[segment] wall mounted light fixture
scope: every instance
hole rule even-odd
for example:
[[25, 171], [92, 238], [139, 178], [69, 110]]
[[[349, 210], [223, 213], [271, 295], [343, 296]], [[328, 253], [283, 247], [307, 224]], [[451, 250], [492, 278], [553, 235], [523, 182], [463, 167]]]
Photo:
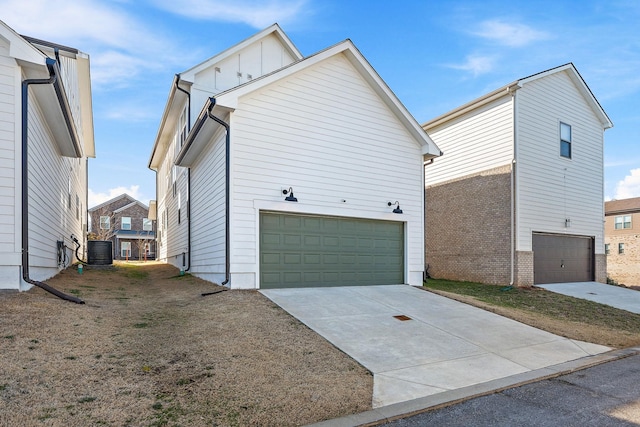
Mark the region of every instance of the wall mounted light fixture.
[[282, 190], [283, 195], [287, 195], [287, 197], [283, 200], [292, 202], [296, 202], [298, 201], [293, 192], [292, 187], [289, 187], [288, 191], [287, 189]]
[[387, 202], [388, 206], [396, 205], [392, 212], [398, 214], [402, 214], [403, 212], [399, 205], [399, 203], [397, 200], [395, 203], [391, 202]]
[[565, 221], [565, 228], [570, 228], [571, 226], [571, 220], [570, 218], [566, 218]]

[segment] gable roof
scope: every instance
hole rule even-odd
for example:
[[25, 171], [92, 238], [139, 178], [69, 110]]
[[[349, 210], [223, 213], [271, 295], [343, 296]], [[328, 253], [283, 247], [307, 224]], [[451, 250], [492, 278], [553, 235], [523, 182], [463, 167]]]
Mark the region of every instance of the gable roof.
[[431, 129], [445, 122], [460, 116], [468, 112], [518, 90], [528, 83], [556, 73], [566, 72], [580, 93], [587, 102], [605, 130], [613, 127], [613, 124], [577, 70], [573, 63], [568, 63], [563, 65], [528, 76], [514, 81], [450, 111], [424, 123], [423, 129]]
[[106, 201], [87, 210], [90, 212], [96, 211], [113, 203], [121, 199], [125, 199], [129, 202], [128, 204], [135, 202], [137, 202], [138, 201], [131, 196], [125, 193], [122, 194]]
[[270, 35], [274, 35], [291, 56], [297, 61], [303, 58], [302, 54], [299, 51], [277, 23], [276, 23], [197, 65], [175, 75], [170, 89], [167, 101], [159, 127], [150, 159], [148, 165], [150, 169], [157, 169], [160, 159], [156, 155], [160, 155], [163, 150], [157, 150], [162, 146], [168, 146], [173, 136], [174, 128], [177, 116], [180, 114], [179, 110], [188, 98], [187, 91], [179, 86], [183, 81], [188, 87], [194, 82], [196, 74], [229, 57], [237, 53], [248, 46]]
[[113, 213], [120, 213], [125, 211], [135, 206], [138, 206], [146, 210], [148, 210], [148, 206], [137, 200], [134, 201], [126, 205], [114, 210]]
[[90, 77], [89, 66], [89, 57], [76, 49], [29, 37], [20, 35], [0, 20], [0, 37], [8, 42], [10, 56], [15, 59], [22, 69], [25, 79], [48, 79], [53, 72], [60, 77], [61, 67], [57, 58], [53, 59], [54, 52], [58, 51], [60, 56], [67, 56], [74, 59], [77, 66], [78, 92], [82, 127], [82, 146], [78, 138], [78, 130], [71, 116], [71, 111], [62, 79], [58, 78], [51, 84], [34, 86], [33, 91], [42, 105], [48, 123], [63, 156], [78, 157], [84, 155], [88, 157], [95, 157], [95, 151]]
[[618, 200], [614, 200], [605, 202], [605, 215], [612, 215], [628, 213], [636, 213], [640, 212], [640, 196], [635, 198], [631, 198]]
[[249, 37], [233, 46], [189, 69], [180, 73], [181, 78], [186, 81], [193, 83], [195, 74], [228, 57], [237, 53], [246, 47], [259, 40], [269, 35], [275, 35], [291, 56], [299, 60], [304, 57], [276, 22], [273, 25]]
[[215, 98], [210, 98], [203, 108], [186, 141], [176, 160], [176, 164], [180, 166], [189, 166], [198, 156], [210, 139], [218, 125], [214, 120], [207, 120], [209, 114], [218, 115], [224, 115], [237, 107], [239, 98], [247, 94], [263, 88], [335, 55], [344, 55], [347, 59], [413, 137], [422, 147], [422, 154], [428, 158], [436, 157], [442, 155], [440, 150], [378, 74], [351, 41], [348, 39], [320, 52], [275, 71], [218, 94]]

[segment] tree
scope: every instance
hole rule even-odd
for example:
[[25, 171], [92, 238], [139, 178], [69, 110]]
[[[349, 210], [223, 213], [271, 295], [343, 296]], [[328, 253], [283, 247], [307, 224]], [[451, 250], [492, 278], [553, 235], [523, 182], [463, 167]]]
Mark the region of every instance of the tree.
[[89, 235], [89, 240], [110, 240], [115, 235], [116, 227], [116, 217], [114, 213], [104, 208], [103, 208], [93, 214], [92, 217], [91, 232]]
[[147, 231], [142, 231], [138, 231], [138, 238], [135, 245], [138, 251], [138, 259], [141, 260], [143, 259], [146, 260], [146, 244], [150, 243], [149, 234]]

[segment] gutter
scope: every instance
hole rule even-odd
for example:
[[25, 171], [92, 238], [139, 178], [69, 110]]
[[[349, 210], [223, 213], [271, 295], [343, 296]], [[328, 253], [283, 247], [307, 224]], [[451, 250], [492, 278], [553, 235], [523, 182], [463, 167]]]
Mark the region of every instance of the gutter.
[[42, 282], [37, 281], [30, 278], [29, 269], [29, 231], [28, 227], [29, 217], [29, 199], [28, 170], [28, 90], [30, 85], [34, 84], [38, 85], [53, 84], [55, 90], [75, 147], [79, 158], [80, 154], [77, 138], [73, 124], [69, 119], [70, 115], [69, 107], [63, 92], [61, 92], [62, 87], [59, 81], [59, 68], [56, 61], [50, 58], [46, 58], [46, 64], [50, 75], [49, 79], [27, 79], [22, 81], [22, 136], [22, 211], [22, 277], [25, 282], [38, 287], [62, 299], [79, 304], [84, 304], [83, 300], [64, 293]]
[[[187, 237], [187, 257], [188, 261], [183, 271], [189, 271], [191, 267], [191, 252], [192, 248], [191, 243], [192, 230], [191, 225], [191, 170], [189, 166], [187, 169], [187, 192], [188, 196], [187, 201], [187, 216], [188, 221], [187, 228], [188, 226]], [[180, 74], [178, 73], [175, 80], [175, 88], [180, 91], [186, 94], [187, 98], [187, 106], [188, 110], [187, 119], [187, 133], [191, 132], [191, 101], [190, 92], [184, 89], [179, 86], [180, 78]]]

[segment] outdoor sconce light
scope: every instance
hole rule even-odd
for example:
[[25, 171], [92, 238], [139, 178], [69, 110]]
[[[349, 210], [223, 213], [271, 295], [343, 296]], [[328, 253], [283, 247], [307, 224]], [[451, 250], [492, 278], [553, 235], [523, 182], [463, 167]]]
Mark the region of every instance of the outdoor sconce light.
[[570, 218], [566, 218], [565, 221], [565, 228], [570, 228], [571, 226], [571, 220]]
[[388, 206], [396, 205], [392, 212], [398, 214], [402, 214], [403, 212], [399, 205], [399, 203], [398, 201], [394, 202], [396, 203], [388, 202]]
[[296, 202], [298, 201], [293, 192], [292, 187], [289, 187], [288, 191], [287, 189], [282, 190], [283, 195], [287, 195], [287, 197], [283, 200], [292, 202]]

